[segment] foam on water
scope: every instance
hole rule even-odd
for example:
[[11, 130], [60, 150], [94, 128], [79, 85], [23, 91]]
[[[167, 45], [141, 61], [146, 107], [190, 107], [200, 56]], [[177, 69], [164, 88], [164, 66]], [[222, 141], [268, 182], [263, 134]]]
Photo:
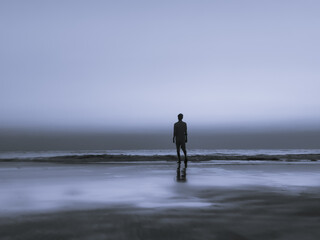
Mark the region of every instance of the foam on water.
[[[44, 157], [42, 158], [65, 156], [75, 156], [98, 155], [125, 155], [154, 156], [175, 155], [176, 153], [175, 149], [164, 149], [146, 150], [141, 149], [137, 150], [92, 150], [70, 151], [42, 151], [32, 152], [30, 151], [0, 152], [0, 159], [20, 159], [37, 158]], [[320, 149], [188, 149], [188, 153], [190, 156], [195, 155], [244, 155], [249, 156], [262, 155], [277, 155], [300, 154], [320, 154]]]

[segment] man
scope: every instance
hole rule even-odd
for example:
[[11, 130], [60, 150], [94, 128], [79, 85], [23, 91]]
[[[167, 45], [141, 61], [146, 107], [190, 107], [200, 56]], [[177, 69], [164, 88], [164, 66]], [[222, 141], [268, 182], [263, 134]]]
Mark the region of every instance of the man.
[[180, 120], [174, 124], [173, 143], [176, 143], [177, 154], [178, 158], [178, 168], [179, 168], [181, 163], [180, 154], [180, 148], [182, 148], [185, 158], [184, 162], [185, 166], [186, 169], [187, 167], [187, 161], [186, 144], [184, 143], [187, 143], [187, 125], [186, 123], [182, 121], [183, 117], [183, 115], [181, 112], [178, 116], [178, 120]]

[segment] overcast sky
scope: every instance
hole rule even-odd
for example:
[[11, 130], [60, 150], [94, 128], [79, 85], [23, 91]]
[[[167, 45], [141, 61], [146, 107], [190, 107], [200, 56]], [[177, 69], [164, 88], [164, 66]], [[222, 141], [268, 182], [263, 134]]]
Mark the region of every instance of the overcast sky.
[[137, 128], [147, 126], [171, 126], [179, 112], [184, 113], [186, 122], [198, 127], [210, 125], [231, 127], [270, 126], [298, 126], [319, 128], [320, 112], [320, 2], [308, 0], [212, 1], [163, 1], [83, 1], [75, 0], [29, 1], [1, 0], [0, 5], [0, 82], [0, 123], [2, 127], [36, 127], [53, 128], [57, 127], [78, 128]]

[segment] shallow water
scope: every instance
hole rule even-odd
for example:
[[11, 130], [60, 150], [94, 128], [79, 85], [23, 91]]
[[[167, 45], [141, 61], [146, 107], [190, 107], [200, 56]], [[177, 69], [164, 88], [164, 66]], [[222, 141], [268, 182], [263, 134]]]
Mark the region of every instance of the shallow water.
[[260, 188], [267, 187], [286, 194], [296, 194], [308, 191], [314, 187], [320, 186], [320, 162], [302, 162], [296, 163], [259, 161], [261, 162], [242, 162], [236, 161], [226, 164], [220, 161], [199, 163], [190, 163], [185, 176], [180, 170], [177, 176], [176, 163], [160, 162], [133, 162], [93, 164], [77, 164], [25, 163], [0, 163], [0, 214], [4, 215], [31, 212], [44, 212], [71, 209], [91, 209], [115, 205], [131, 205], [142, 208], [208, 207], [216, 205], [212, 201], [208, 201], [196, 193], [202, 188], [209, 189], [221, 188], [225, 189]]

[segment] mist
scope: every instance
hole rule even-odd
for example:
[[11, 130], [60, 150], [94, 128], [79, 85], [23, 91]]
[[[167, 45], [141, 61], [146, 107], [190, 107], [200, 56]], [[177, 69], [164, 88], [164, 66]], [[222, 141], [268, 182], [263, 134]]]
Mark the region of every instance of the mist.
[[23, 150], [28, 149], [103, 149], [126, 148], [170, 148], [172, 126], [178, 113], [182, 112], [190, 129], [190, 148], [271, 148], [316, 147], [319, 141], [318, 134], [320, 128], [319, 69], [320, 61], [319, 50], [320, 33], [316, 30], [320, 24], [320, 3], [313, 1], [262, 1], [257, 2], [251, 1], [205, 1], [198, 3], [191, 1], [164, 1], [158, 2], [138, 1], [32, 1], [0, 1], [0, 26], [2, 33], [0, 44], [1, 83], [0, 92], [0, 111], [1, 149]]
[[[172, 133], [169, 129], [165, 131], [150, 131], [128, 132], [90, 132], [58, 131], [54, 132], [44, 131], [6, 131], [2, 130], [0, 136], [0, 151], [45, 151], [74, 150], [95, 150], [152, 149], [175, 149], [175, 145], [172, 142]], [[320, 130], [276, 131], [228, 131], [224, 132], [211, 130], [203, 131], [199, 130], [195, 131], [190, 130], [189, 133], [189, 140], [187, 144], [188, 149], [319, 149]]]

